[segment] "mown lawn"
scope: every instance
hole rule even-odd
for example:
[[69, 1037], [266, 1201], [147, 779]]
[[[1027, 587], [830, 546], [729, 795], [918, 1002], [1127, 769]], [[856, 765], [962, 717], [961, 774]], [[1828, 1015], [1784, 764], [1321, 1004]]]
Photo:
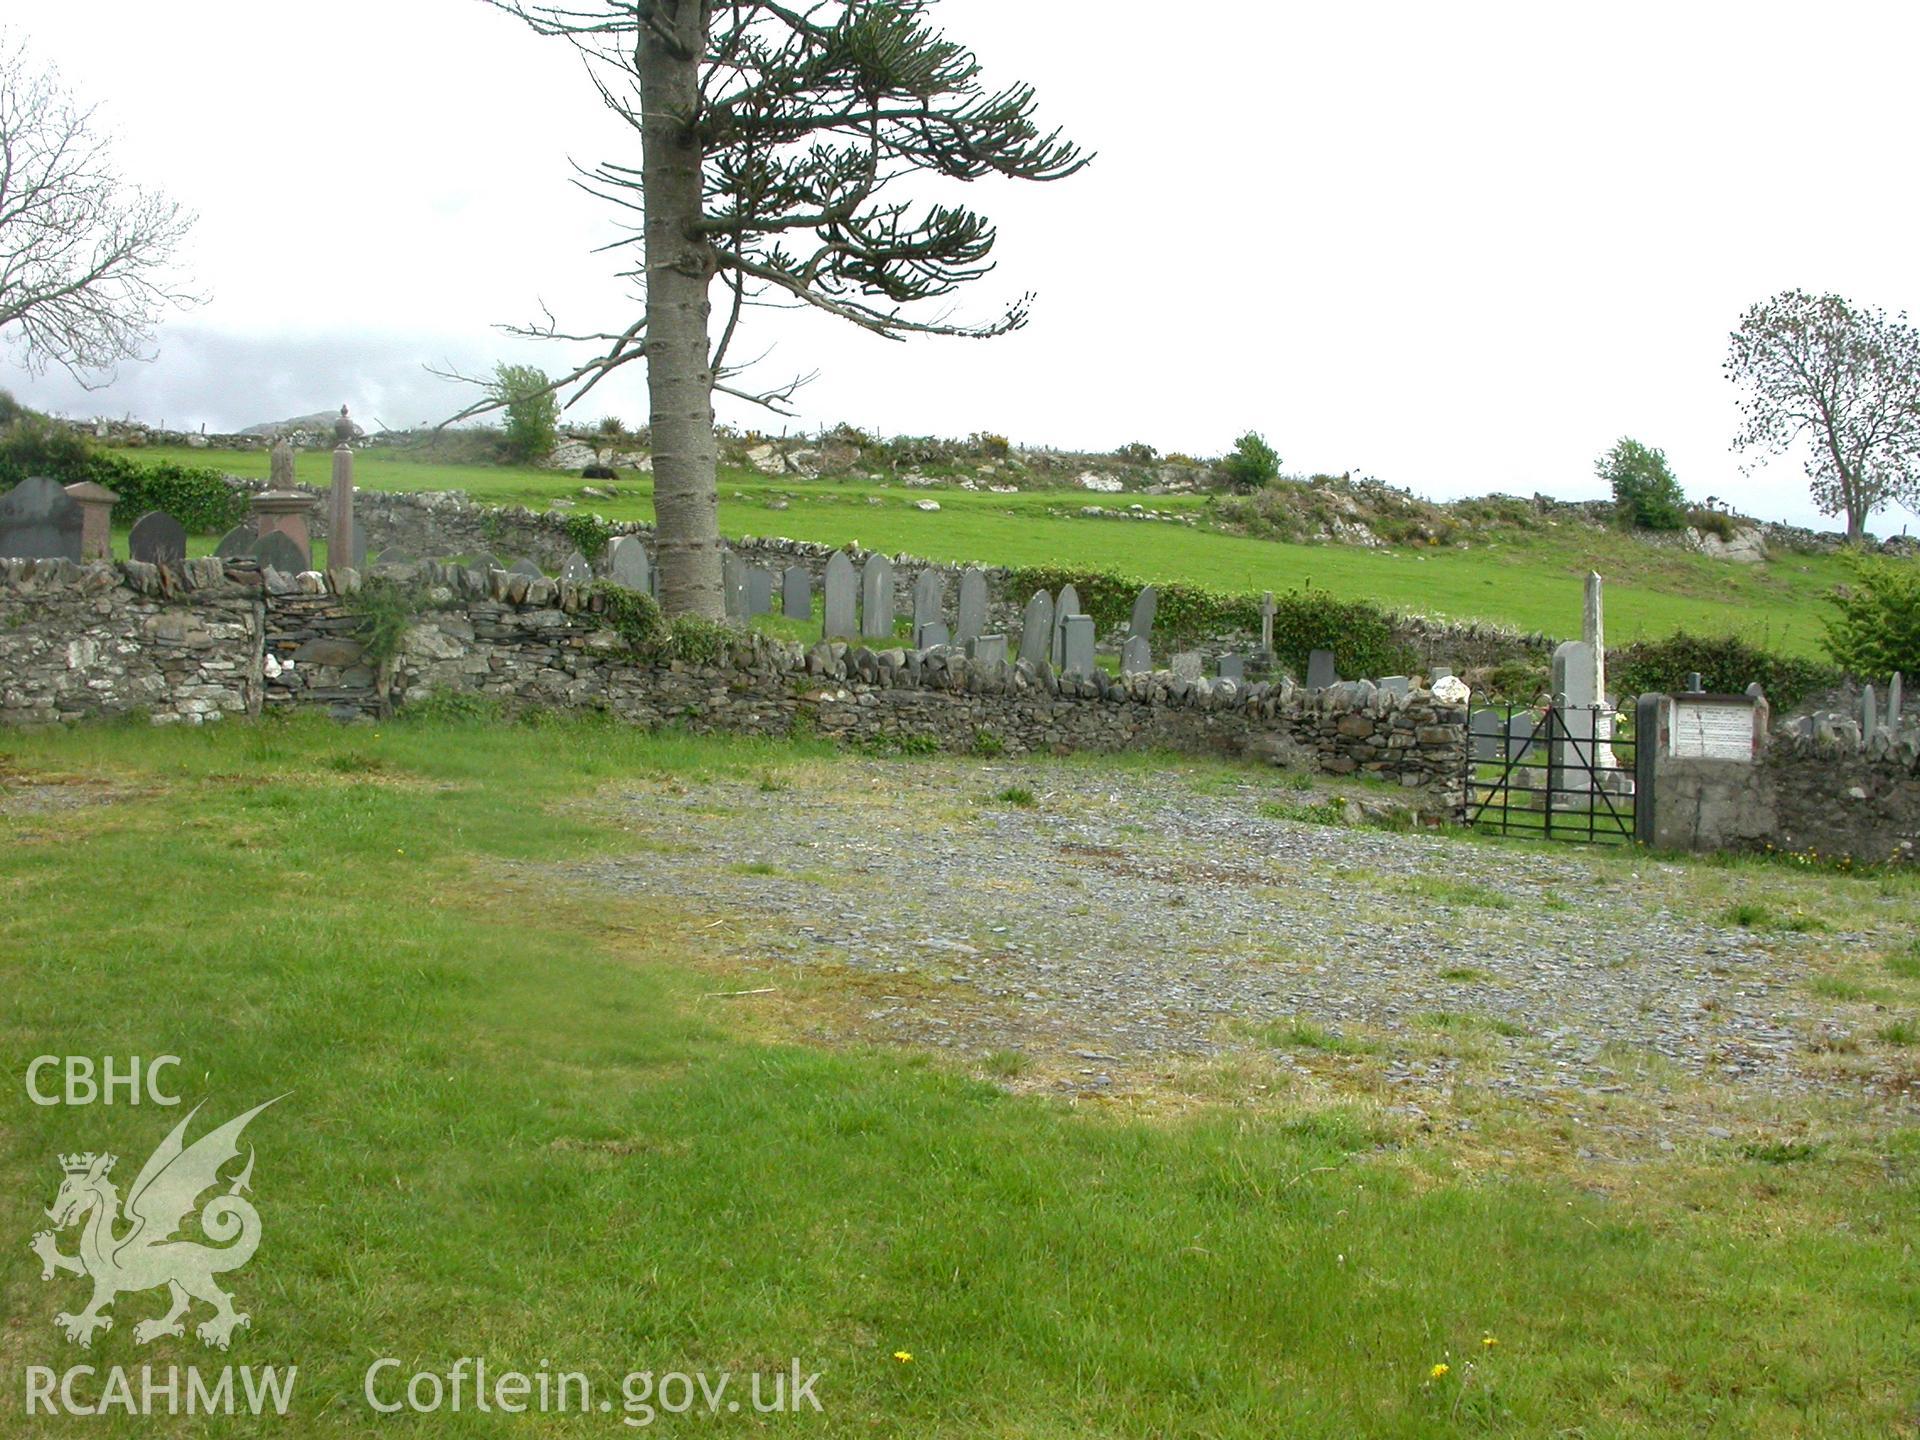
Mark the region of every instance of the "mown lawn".
[[[1230, 591], [1319, 587], [1416, 613], [1491, 621], [1566, 638], [1579, 633], [1582, 578], [1593, 568], [1607, 576], [1608, 638], [1614, 645], [1685, 629], [1700, 633], [1737, 633], [1777, 651], [1821, 654], [1820, 600], [1845, 574], [1834, 558], [1786, 555], [1766, 565], [1746, 567], [1650, 546], [1624, 536], [1571, 526], [1540, 532], [1511, 532], [1467, 550], [1295, 545], [1221, 534], [1197, 526], [1081, 517], [1082, 505], [1124, 506], [1130, 498], [1061, 490], [1007, 495], [856, 482], [781, 480], [729, 469], [721, 478], [720, 523], [727, 535], [772, 535], [916, 554], [940, 560], [1008, 565], [1068, 565], [1119, 570], [1152, 581], [1184, 580]], [[546, 508], [554, 496], [578, 497], [581, 481], [569, 474], [506, 467], [429, 465], [370, 453], [357, 459], [357, 483], [375, 490], [465, 490], [481, 502]], [[651, 479], [638, 474], [619, 481], [614, 501], [580, 499], [580, 507], [613, 519], [652, 519]], [[126, 454], [224, 467], [238, 474], [266, 477], [266, 454], [148, 449]], [[1146, 497], [1155, 509], [1201, 514], [1203, 496]], [[325, 483], [325, 455], [301, 455], [302, 477]], [[940, 512], [922, 512], [915, 502], [937, 498]]]
[[[619, 1434], [614, 1415], [378, 1417], [361, 1395], [365, 1368], [379, 1356], [442, 1372], [463, 1355], [503, 1368], [584, 1370], [612, 1395], [628, 1370], [819, 1371], [821, 1412], [763, 1426], [816, 1435], [1004, 1436], [1913, 1435], [1917, 1131], [1835, 1139], [1815, 1164], [1771, 1165], [1727, 1150], [1650, 1168], [1628, 1188], [1482, 1172], [1427, 1136], [1370, 1109], [1230, 1105], [1154, 1120], [1022, 1097], [900, 1050], [830, 1051], [753, 1039], [729, 1024], [725, 925], [696, 895], [661, 909], [573, 885], [552, 867], [575, 858], [646, 852], [645, 818], [580, 803], [606, 786], [688, 785], [834, 764], [822, 748], [653, 736], [601, 724], [463, 725], [421, 719], [374, 728], [275, 723], [0, 736], [0, 773], [47, 788], [0, 787], [0, 1018], [11, 1088], [0, 1133], [7, 1372], [0, 1422], [8, 1434], [226, 1434], [192, 1420], [27, 1421], [23, 1367], [78, 1363], [51, 1320], [83, 1297], [71, 1276], [44, 1285], [27, 1245], [59, 1183], [58, 1152], [111, 1148], [131, 1173], [180, 1113], [150, 1107], [38, 1108], [25, 1097], [23, 1069], [38, 1054], [181, 1056], [177, 1085], [214, 1122], [288, 1091], [248, 1132], [265, 1242], [232, 1285], [253, 1317], [226, 1361], [299, 1365], [291, 1433]], [[156, 1296], [127, 1295], [86, 1364], [221, 1364], [191, 1340], [134, 1345], [131, 1322], [158, 1310]], [[660, 1417], [665, 1433], [748, 1433], [762, 1420]]]

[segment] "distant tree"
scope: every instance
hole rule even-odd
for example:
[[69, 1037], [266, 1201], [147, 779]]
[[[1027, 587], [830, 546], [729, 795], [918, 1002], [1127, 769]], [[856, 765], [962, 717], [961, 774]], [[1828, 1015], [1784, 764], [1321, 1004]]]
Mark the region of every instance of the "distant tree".
[[160, 193], [127, 183], [115, 169], [108, 141], [95, 130], [95, 110], [81, 107], [61, 86], [56, 70], [35, 68], [24, 45], [0, 33], [0, 333], [32, 374], [58, 365], [87, 388], [108, 381], [120, 360], [145, 358], [163, 311], [201, 303], [175, 274], [176, 255], [196, 218]]
[[492, 389], [495, 399], [506, 414], [505, 435], [509, 456], [522, 463], [536, 463], [547, 458], [553, 449], [557, 431], [559, 407], [550, 378], [541, 370], [533, 366], [500, 364], [496, 368]]
[[1596, 463], [1596, 474], [1609, 484], [1622, 519], [1633, 527], [1667, 532], [1684, 528], [1687, 523], [1685, 495], [1670, 469], [1664, 451], [1647, 446], [1631, 438], [1623, 436]]
[[1858, 677], [1885, 677], [1898, 670], [1908, 676], [1920, 675], [1920, 560], [1856, 555], [1850, 558], [1851, 583], [1836, 589], [1830, 598], [1839, 614], [1826, 620], [1827, 645], [1836, 663]]
[[1280, 474], [1281, 457], [1259, 433], [1250, 431], [1237, 439], [1234, 449], [1221, 460], [1218, 469], [1227, 483], [1237, 490], [1249, 491], [1260, 489]]
[[1854, 305], [1838, 295], [1816, 296], [1792, 289], [1751, 307], [1732, 336], [1725, 372], [1742, 388], [1743, 425], [1734, 448], [1778, 455], [1804, 440], [1813, 450], [1806, 467], [1813, 499], [1823, 514], [1845, 514], [1849, 539], [1863, 539], [1869, 515], [1895, 501], [1920, 508], [1920, 332], [1901, 314], [1891, 318], [1877, 308]]
[[[722, 616], [712, 395], [717, 391], [780, 409], [800, 382], [757, 392], [736, 387], [727, 361], [746, 305], [754, 300], [812, 307], [894, 340], [917, 334], [987, 337], [1018, 329], [1028, 316], [1026, 296], [984, 325], [915, 317], [917, 303], [938, 300], [987, 273], [997, 232], [971, 208], [906, 199], [906, 181], [918, 170], [956, 182], [998, 176], [1043, 181], [1071, 175], [1087, 160], [1071, 143], [1036, 127], [1034, 92], [1022, 84], [989, 91], [974, 56], [930, 26], [931, 0], [571, 0], [564, 4], [487, 0], [545, 35], [565, 37], [587, 56], [603, 102], [640, 138], [640, 161], [606, 162], [585, 173], [586, 186], [641, 220], [625, 240], [641, 253], [624, 277], [644, 285], [644, 314], [604, 330], [563, 335], [552, 320], [519, 332], [592, 344], [599, 353], [553, 385], [571, 389], [570, 405], [613, 369], [644, 355], [649, 381], [661, 596], [666, 613]], [[719, 280], [728, 309], [716, 343], [709, 334], [712, 286]]]

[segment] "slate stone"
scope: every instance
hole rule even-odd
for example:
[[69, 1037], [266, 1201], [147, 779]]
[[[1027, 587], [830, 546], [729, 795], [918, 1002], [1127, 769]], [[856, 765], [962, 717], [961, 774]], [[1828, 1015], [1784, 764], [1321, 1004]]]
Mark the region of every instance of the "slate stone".
[[543, 578], [544, 572], [539, 565], [528, 559], [521, 559], [514, 562], [508, 569], [510, 574], [524, 576], [530, 579]]
[[1089, 678], [1095, 673], [1095, 623], [1092, 617], [1079, 614], [1066, 616], [1060, 627], [1063, 653], [1062, 674], [1078, 678]]
[[590, 585], [594, 579], [591, 567], [580, 552], [576, 551], [568, 556], [562, 568], [560, 578], [563, 583], [579, 587]]
[[1122, 673], [1128, 675], [1150, 673], [1152, 669], [1151, 645], [1145, 634], [1134, 634], [1124, 644], [1122, 654]]
[[276, 530], [257, 540], [252, 549], [252, 556], [264, 567], [270, 567], [285, 574], [294, 574], [310, 569], [309, 556], [284, 532]]
[[607, 556], [609, 578], [616, 584], [633, 591], [649, 593], [651, 581], [650, 573], [651, 567], [644, 542], [636, 536], [618, 536], [609, 541]]
[[1450, 665], [1442, 664], [1434, 664], [1428, 677], [1430, 685], [1443, 679], [1452, 678], [1455, 672]]
[[748, 619], [747, 602], [747, 579], [745, 562], [736, 554], [730, 550], [722, 553], [722, 579], [725, 615], [728, 620], [738, 623]]
[[963, 573], [960, 583], [957, 619], [954, 633], [956, 641], [963, 645], [983, 634], [988, 612], [988, 588], [985, 574], [976, 567], [971, 567]]
[[860, 580], [861, 612], [860, 633], [863, 638], [887, 638], [892, 635], [895, 616], [895, 601], [892, 563], [885, 555], [875, 554], [869, 556], [862, 569]]
[[1502, 735], [1506, 727], [1500, 711], [1490, 709], [1474, 711], [1469, 723], [1473, 759], [1477, 762], [1488, 762], [1500, 759], [1502, 754]]
[[1003, 634], [980, 635], [968, 642], [966, 648], [969, 658], [978, 666], [994, 668], [1006, 665], [1008, 657], [1008, 638]]
[[916, 577], [913, 588], [913, 622], [916, 628], [944, 620], [946, 578], [939, 570], [925, 566]]
[[1220, 678], [1242, 683], [1245, 678], [1245, 665], [1244, 658], [1238, 654], [1220, 655], [1217, 665], [1217, 673]]
[[1903, 704], [1903, 674], [1896, 670], [1891, 676], [1888, 693], [1887, 710], [1887, 720], [1889, 728], [1897, 731], [1901, 723]]
[[1130, 634], [1145, 639], [1150, 639], [1151, 633], [1157, 610], [1157, 588], [1148, 585], [1140, 591], [1133, 605], [1130, 624]]
[[62, 558], [78, 562], [82, 559], [83, 507], [57, 483], [44, 477], [28, 477], [0, 497], [0, 558]]
[[746, 576], [746, 608], [748, 617], [773, 613], [773, 577], [771, 572], [759, 567], [750, 567]]
[[1067, 618], [1081, 613], [1081, 603], [1075, 587], [1070, 584], [1062, 588], [1055, 602], [1052, 634], [1050, 644], [1050, 656], [1056, 671], [1063, 666], [1064, 623]]
[[1023, 624], [1018, 659], [1036, 666], [1050, 663], [1051, 657], [1054, 614], [1053, 599], [1043, 591], [1035, 594], [1028, 602], [1023, 613]]
[[1170, 670], [1176, 678], [1189, 682], [1197, 681], [1204, 676], [1204, 659], [1201, 653], [1197, 651], [1178, 652], [1172, 656], [1169, 663]]
[[1870, 743], [1877, 732], [1880, 717], [1874, 685], [1868, 684], [1862, 687], [1860, 716], [1861, 740], [1863, 745]]
[[129, 559], [151, 564], [179, 565], [186, 557], [186, 533], [181, 523], [165, 512], [153, 511], [141, 516], [131, 528], [129, 539]]
[[804, 567], [792, 566], [783, 571], [781, 584], [782, 612], [787, 619], [810, 619], [812, 611], [812, 581], [809, 573]]
[[1411, 685], [1409, 677], [1405, 676], [1390, 676], [1382, 678], [1379, 682], [1379, 689], [1383, 692], [1391, 694], [1399, 698], [1404, 698], [1410, 693]]
[[837, 551], [830, 558], [824, 571], [824, 609], [823, 639], [840, 639], [858, 635], [857, 602], [858, 582], [851, 561], [845, 553]]
[[364, 651], [362, 645], [352, 640], [338, 637], [320, 637], [303, 643], [290, 658], [301, 664], [326, 666], [341, 668], [357, 665], [363, 657]]
[[947, 646], [951, 644], [951, 637], [947, 625], [942, 621], [932, 621], [914, 626], [914, 649], [922, 651], [938, 646]]
[[1323, 690], [1331, 687], [1338, 682], [1333, 651], [1324, 649], [1316, 649], [1310, 653], [1307, 670], [1306, 687], [1310, 690]]
[[249, 558], [259, 537], [252, 522], [243, 522], [225, 533], [216, 546], [215, 556], [222, 559]]

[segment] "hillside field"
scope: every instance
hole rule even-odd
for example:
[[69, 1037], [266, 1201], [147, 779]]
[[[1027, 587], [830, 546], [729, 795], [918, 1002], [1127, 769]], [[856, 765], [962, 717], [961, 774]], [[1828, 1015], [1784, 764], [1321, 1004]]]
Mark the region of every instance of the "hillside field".
[[[1186, 581], [1224, 590], [1323, 588], [1404, 611], [1454, 619], [1491, 621], [1569, 639], [1579, 632], [1582, 577], [1592, 568], [1607, 576], [1608, 640], [1616, 645], [1686, 629], [1701, 634], [1737, 634], [1775, 652], [1821, 655], [1823, 598], [1846, 574], [1836, 556], [1783, 554], [1767, 564], [1743, 567], [1570, 522], [1538, 530], [1495, 530], [1468, 549], [1303, 545], [1224, 534], [1204, 528], [1209, 499], [1202, 495], [1144, 497], [1153, 509], [1202, 518], [1200, 525], [1083, 517], [1082, 506], [1123, 507], [1135, 498], [1064, 489], [1006, 494], [856, 481], [774, 478], [725, 466], [721, 475], [720, 524], [726, 536], [771, 535], [963, 562], [1005, 565], [1064, 565], [1121, 571], [1150, 582]], [[465, 491], [481, 503], [546, 509], [557, 496], [610, 520], [653, 520], [651, 476], [623, 474], [613, 501], [581, 498], [581, 480], [571, 473], [512, 467], [440, 465], [365, 452], [356, 457], [356, 483], [377, 491]], [[132, 457], [217, 467], [238, 475], [266, 479], [268, 454], [149, 448], [122, 453]], [[325, 484], [329, 457], [304, 452], [296, 473], [306, 483]], [[937, 513], [915, 508], [927, 498], [940, 502]]]

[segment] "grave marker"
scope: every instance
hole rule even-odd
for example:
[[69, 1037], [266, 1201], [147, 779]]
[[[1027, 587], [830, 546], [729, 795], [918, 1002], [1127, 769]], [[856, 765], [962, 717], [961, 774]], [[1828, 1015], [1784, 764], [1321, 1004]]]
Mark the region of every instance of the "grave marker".
[[540, 566], [531, 560], [523, 558], [514, 562], [508, 569], [509, 573], [526, 576], [530, 578], [544, 578], [544, 572]]
[[1263, 655], [1270, 657], [1274, 654], [1274, 623], [1277, 610], [1273, 592], [1264, 592], [1260, 609], [1261, 623], [1261, 651]]
[[1200, 651], [1186, 651], [1174, 654], [1170, 660], [1170, 670], [1176, 678], [1190, 682], [1204, 678], [1204, 659]]
[[914, 649], [923, 651], [939, 646], [944, 647], [951, 644], [951, 637], [947, 624], [938, 620], [914, 625]]
[[1081, 678], [1091, 678], [1095, 669], [1095, 623], [1091, 615], [1073, 614], [1066, 617], [1061, 627], [1063, 657], [1062, 672], [1066, 675]]
[[140, 517], [131, 528], [129, 539], [129, 557], [133, 560], [151, 564], [178, 566], [185, 561], [187, 537], [183, 526], [172, 516], [160, 511], [152, 511]]
[[1157, 612], [1157, 589], [1149, 584], [1140, 591], [1133, 605], [1129, 629], [1130, 635], [1150, 640], [1152, 628]]
[[1005, 665], [1008, 657], [1008, 638], [1003, 634], [977, 636], [968, 643], [967, 650], [970, 659], [978, 666], [997, 668]]
[[243, 522], [227, 532], [218, 543], [214, 552], [217, 558], [228, 559], [248, 557], [259, 537], [251, 522]]
[[782, 574], [782, 614], [789, 619], [810, 619], [812, 611], [811, 576], [805, 568], [798, 566], [790, 566]]
[[65, 487], [66, 493], [81, 506], [82, 514], [81, 548], [83, 560], [112, 560], [111, 511], [119, 497], [117, 492], [93, 482], [79, 482]]
[[1219, 678], [1243, 682], [1245, 678], [1245, 662], [1243, 657], [1237, 654], [1226, 654], [1220, 656], [1217, 663], [1217, 674]]
[[1324, 690], [1334, 685], [1338, 680], [1333, 651], [1324, 649], [1317, 649], [1310, 652], [1307, 670], [1306, 687], [1310, 690]]
[[988, 602], [988, 589], [985, 574], [976, 567], [969, 567], [961, 577], [955, 638], [959, 643], [964, 644], [979, 637], [983, 633], [987, 618]]
[[745, 564], [733, 550], [725, 550], [722, 555], [722, 572], [724, 613], [727, 620], [737, 623], [747, 620], [747, 584]]
[[609, 577], [616, 584], [633, 591], [647, 593], [650, 587], [650, 564], [643, 540], [634, 536], [617, 536], [609, 541], [607, 556]]
[[895, 617], [895, 599], [892, 562], [884, 555], [877, 553], [869, 556], [862, 569], [860, 580], [861, 611], [860, 632], [862, 638], [875, 639], [892, 637]]
[[0, 557], [21, 558], [64, 558], [78, 562], [82, 558], [83, 514], [82, 505], [51, 479], [31, 476], [0, 497]]
[[581, 553], [576, 550], [569, 555], [563, 565], [560, 577], [561, 583], [579, 587], [583, 587], [591, 584], [593, 579], [592, 569]]
[[1133, 635], [1124, 644], [1122, 654], [1122, 673], [1128, 675], [1151, 673], [1152, 669], [1151, 644], [1145, 635]]
[[1050, 662], [1054, 614], [1053, 601], [1045, 591], [1036, 592], [1023, 611], [1023, 624], [1018, 658], [1036, 666]]
[[825, 599], [823, 637], [829, 639], [855, 637], [858, 633], [857, 606], [857, 582], [852, 563], [844, 551], [837, 551], [829, 558], [824, 575], [824, 593]]
[[913, 621], [916, 628], [943, 620], [946, 583], [944, 574], [930, 566], [921, 569], [914, 582], [912, 595]]
[[1064, 660], [1064, 622], [1068, 617], [1082, 613], [1076, 587], [1069, 584], [1062, 588], [1055, 602], [1053, 614], [1053, 627], [1050, 642], [1050, 657], [1056, 669], [1062, 668]]
[[756, 566], [749, 569], [746, 576], [746, 610], [749, 617], [773, 613], [773, 577], [771, 572], [761, 567]]
[[334, 566], [364, 568], [365, 540], [356, 525], [353, 470], [354, 464], [351, 442], [354, 427], [348, 416], [347, 407], [343, 405], [334, 427], [336, 443], [332, 459], [332, 470], [327, 512], [329, 555]]
[[261, 535], [252, 548], [252, 555], [263, 568], [270, 567], [285, 574], [301, 573], [309, 568], [309, 557], [286, 532], [276, 529]]

